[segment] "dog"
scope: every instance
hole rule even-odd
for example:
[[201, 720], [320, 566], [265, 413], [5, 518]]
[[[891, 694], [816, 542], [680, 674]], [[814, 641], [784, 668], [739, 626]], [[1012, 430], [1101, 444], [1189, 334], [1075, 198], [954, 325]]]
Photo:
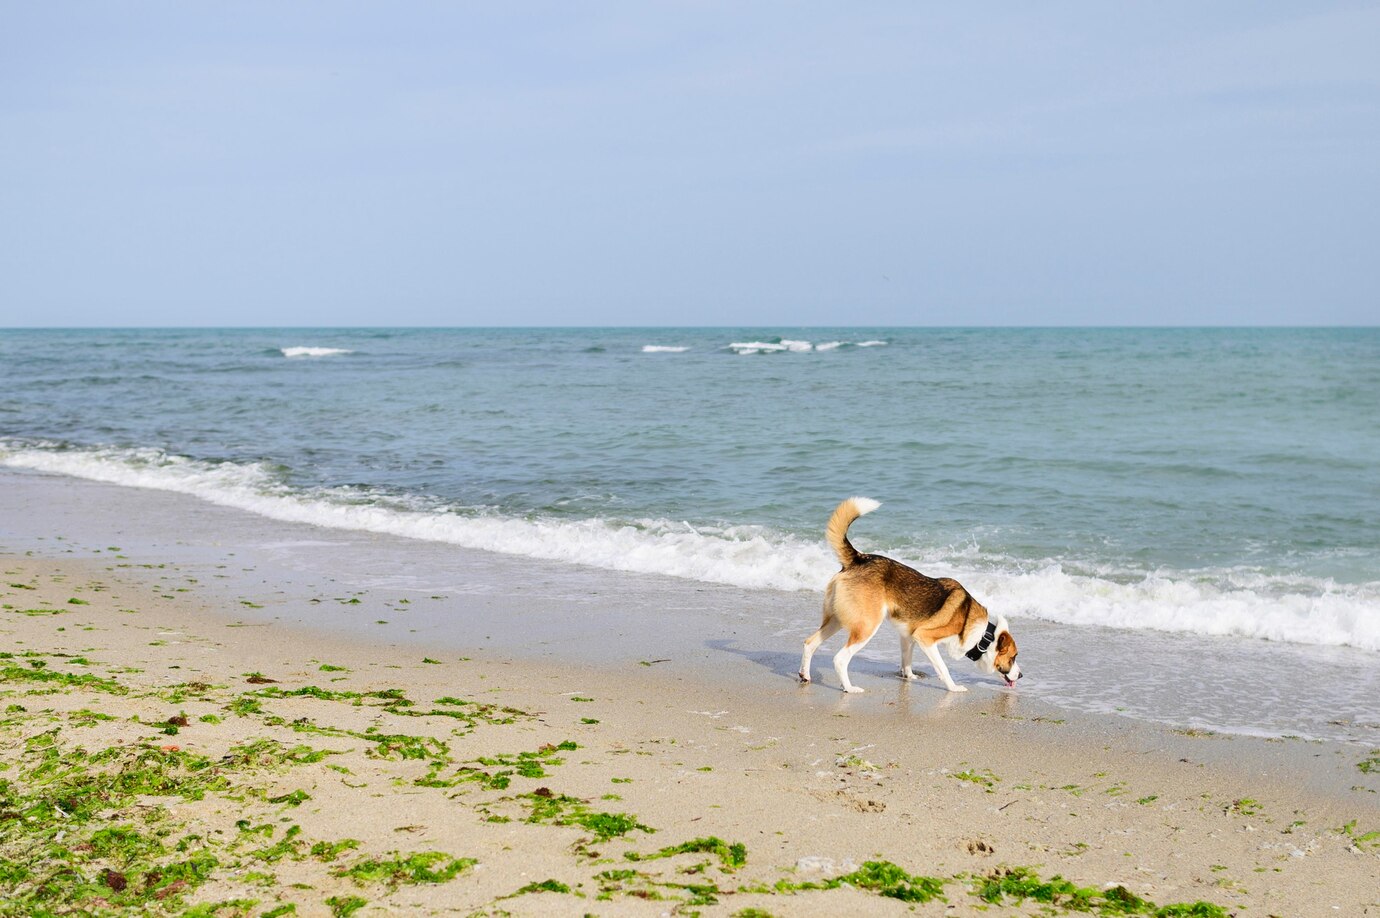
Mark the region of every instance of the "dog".
[[842, 501], [829, 517], [825, 536], [843, 566], [826, 587], [821, 628], [805, 641], [799, 674], [800, 682], [809, 684], [811, 659], [817, 648], [840, 629], [847, 631], [847, 644], [834, 656], [834, 668], [846, 693], [864, 692], [850, 682], [848, 664], [888, 619], [898, 631], [901, 644], [901, 677], [909, 681], [918, 678], [912, 670], [913, 647], [918, 644], [949, 692], [964, 692], [968, 689], [954, 682], [940, 653], [941, 644], [955, 661], [965, 656], [977, 662], [981, 671], [1000, 674], [1009, 687], [1021, 677], [1016, 644], [1003, 615], [993, 620], [986, 609], [956, 580], [945, 578], [933, 579], [905, 565], [883, 556], [859, 553], [846, 537], [849, 527], [859, 517], [879, 508], [879, 501], [856, 496]]

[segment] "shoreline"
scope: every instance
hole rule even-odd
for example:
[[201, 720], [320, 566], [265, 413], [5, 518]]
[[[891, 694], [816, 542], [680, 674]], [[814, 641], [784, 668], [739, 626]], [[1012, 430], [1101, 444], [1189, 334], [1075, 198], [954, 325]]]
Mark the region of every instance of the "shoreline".
[[[794, 689], [800, 642], [818, 626], [818, 594], [753, 590], [661, 575], [614, 572], [403, 537], [277, 521], [180, 493], [124, 486], [41, 472], [0, 469], [0, 547], [98, 559], [121, 547], [120, 570], [156, 586], [162, 565], [174, 564], [248, 619], [356, 635], [360, 639], [499, 652], [517, 659], [613, 664], [670, 658], [665, 666], [708, 681], [732, 683], [747, 691]], [[1033, 715], [1125, 719], [1199, 733], [1344, 742], [1369, 749], [1380, 746], [1380, 714], [1371, 701], [1380, 691], [1380, 673], [1372, 653], [1354, 648], [1282, 644], [1250, 639], [1064, 625], [1014, 616], [1026, 674], [1013, 702]], [[855, 709], [881, 709], [880, 695], [895, 690], [896, 644], [884, 633], [854, 659], [853, 669], [872, 692], [853, 701]], [[986, 701], [1004, 690], [997, 681], [960, 664], [953, 675]], [[836, 687], [827, 659], [837, 640], [818, 659], [817, 690], [826, 699]], [[927, 681], [916, 686], [918, 698], [939, 690]]]
[[[446, 614], [515, 615], [506, 645], [484, 627], [467, 632], [465, 648], [381, 624], [369, 640], [369, 615], [404, 624], [426, 600], [383, 572], [373, 595], [325, 597], [352, 625], [307, 627], [292, 617], [276, 567], [233, 571], [237, 533], [215, 528], [223, 557], [190, 543], [158, 560], [45, 536], [17, 546], [13, 516], [1, 541], [5, 665], [4, 778], [29, 794], [45, 734], [64, 751], [115, 748], [146, 762], [177, 757], [185, 791], [195, 756], [217, 764], [226, 786], [204, 785], [202, 797], [135, 793], [79, 823], [75, 814], [4, 823], [4, 858], [43, 872], [42, 843], [64, 831], [88, 893], [114, 910], [137, 891], [154, 911], [239, 901], [207, 914], [341, 913], [359, 898], [361, 916], [399, 909], [468, 914], [899, 914], [1031, 913], [1040, 906], [1018, 895], [1058, 875], [1098, 898], [1118, 886], [1157, 904], [1212, 902], [1226, 914], [1366, 914], [1380, 909], [1373, 880], [1380, 863], [1380, 773], [1359, 768], [1368, 751], [1354, 745], [1230, 736], [1068, 712], [1002, 690], [952, 697], [923, 682], [911, 688], [868, 666], [865, 696], [791, 684], [776, 653], [691, 645], [665, 659], [644, 654], [650, 617], [691, 594], [647, 588], [631, 611], [584, 597], [615, 622], [603, 657], [581, 659], [561, 639], [527, 630], [550, 617], [521, 611], [533, 585], [518, 584], [514, 603], [484, 591], [455, 594]], [[99, 830], [152, 828], [165, 852], [82, 847]], [[115, 871], [130, 885], [117, 894], [104, 871]], [[195, 861], [204, 871], [178, 874], [169, 866]], [[578, 596], [563, 611], [582, 615]]]

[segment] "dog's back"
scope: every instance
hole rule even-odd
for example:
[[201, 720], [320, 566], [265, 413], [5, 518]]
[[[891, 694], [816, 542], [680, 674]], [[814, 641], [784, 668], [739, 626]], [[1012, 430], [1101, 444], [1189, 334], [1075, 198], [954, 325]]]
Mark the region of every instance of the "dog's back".
[[961, 632], [976, 603], [959, 582], [950, 578], [931, 578], [902, 563], [880, 555], [859, 554], [854, 564], [839, 572], [830, 583], [834, 589], [844, 588], [852, 597], [872, 596], [887, 609], [889, 617], [928, 632], [940, 632], [945, 636]]

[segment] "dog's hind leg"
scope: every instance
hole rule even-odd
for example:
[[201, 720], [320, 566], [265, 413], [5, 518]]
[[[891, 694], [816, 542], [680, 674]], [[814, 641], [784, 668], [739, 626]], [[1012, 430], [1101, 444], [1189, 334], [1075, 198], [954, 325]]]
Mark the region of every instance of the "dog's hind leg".
[[810, 671], [812, 656], [819, 646], [835, 634], [842, 626], [832, 611], [826, 611], [824, 621], [820, 628], [810, 638], [805, 641], [799, 673], [799, 678], [802, 683], [807, 683], [811, 681]]
[[880, 616], [877, 621], [869, 627], [863, 624], [862, 628], [867, 630], [850, 630], [848, 642], [834, 657], [834, 668], [840, 680], [843, 690], [848, 693], [862, 693], [864, 689], [852, 685], [848, 677], [847, 668], [853, 656], [861, 650], [875, 634], [880, 627], [881, 621]]
[[938, 647], [934, 644], [927, 644], [917, 641], [943, 683], [949, 692], [964, 692], [968, 691], [967, 687], [958, 685], [954, 682], [942, 657]]
[[900, 676], [907, 681], [913, 681], [919, 678], [913, 671], [912, 665], [913, 659], [914, 640], [911, 634], [902, 631], [900, 635], [901, 653], [901, 663]]

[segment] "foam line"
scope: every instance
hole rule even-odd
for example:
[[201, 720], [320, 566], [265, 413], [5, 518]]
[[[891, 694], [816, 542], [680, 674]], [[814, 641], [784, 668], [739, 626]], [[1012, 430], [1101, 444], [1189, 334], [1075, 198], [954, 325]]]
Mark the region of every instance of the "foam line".
[[[586, 520], [512, 518], [486, 512], [464, 513], [353, 489], [293, 490], [264, 464], [198, 461], [152, 449], [68, 449], [56, 444], [0, 445], [0, 466], [38, 470], [127, 486], [178, 492], [273, 519], [337, 529], [369, 531], [612, 570], [672, 576], [751, 589], [819, 592], [838, 567], [821, 536], [827, 508], [821, 510], [820, 539], [804, 539], [760, 526], [709, 527], [662, 519]], [[934, 549], [886, 552], [931, 574], [957, 577], [991, 609], [1016, 619], [1026, 616], [1069, 624], [1215, 635], [1232, 635], [1313, 645], [1344, 645], [1380, 652], [1380, 582], [1349, 584], [1241, 569], [1143, 574], [1125, 571], [1069, 572], [1088, 567], [1053, 558], [1033, 566], [1028, 561]]]
[[352, 350], [346, 349], [323, 347], [313, 347], [299, 346], [297, 347], [288, 347], [279, 349], [283, 356], [289, 358], [298, 358], [307, 357], [314, 358], [350, 354]]

